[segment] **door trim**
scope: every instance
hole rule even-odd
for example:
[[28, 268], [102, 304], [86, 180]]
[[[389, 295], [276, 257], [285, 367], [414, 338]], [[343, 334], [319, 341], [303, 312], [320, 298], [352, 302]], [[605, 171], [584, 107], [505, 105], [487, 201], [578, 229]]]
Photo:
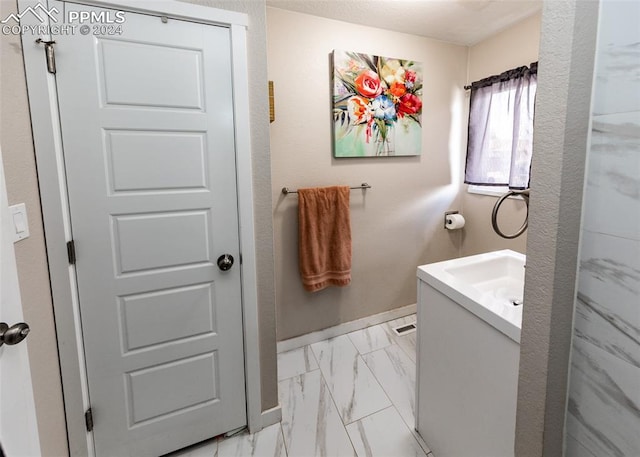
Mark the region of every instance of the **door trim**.
[[[61, 370], [70, 456], [94, 456], [93, 435], [86, 432], [84, 414], [89, 405], [89, 399], [77, 294], [75, 270], [68, 262], [66, 244], [71, 238], [71, 230], [62, 145], [55, 76], [48, 73], [42, 49], [30, 36], [22, 36], [22, 41], [44, 225]], [[241, 276], [247, 410], [247, 424], [251, 432], [259, 431], [263, 425], [258, 329], [257, 282], [250, 132], [248, 86], [248, 60], [246, 42], [247, 15], [175, 1], [95, 0], [71, 0], [71, 2], [160, 16], [226, 27], [230, 28], [232, 59], [232, 78], [234, 90], [236, 157], [240, 249], [242, 253]], [[46, 1], [28, 0], [18, 0], [19, 11]], [[24, 15], [22, 25], [40, 25], [37, 19], [31, 15]], [[51, 40], [51, 36], [41, 36], [45, 40]]]

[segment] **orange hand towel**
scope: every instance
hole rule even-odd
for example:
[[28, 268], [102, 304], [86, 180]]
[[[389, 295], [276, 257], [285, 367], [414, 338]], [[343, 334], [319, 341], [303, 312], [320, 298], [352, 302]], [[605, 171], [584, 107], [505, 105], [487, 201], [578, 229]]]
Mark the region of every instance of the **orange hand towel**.
[[299, 261], [300, 271], [304, 288], [308, 291], [315, 292], [332, 285], [339, 286], [349, 285], [351, 281], [351, 266], [352, 246], [350, 220], [349, 197], [350, 191], [348, 186], [334, 186], [335, 187], [299, 189], [298, 193], [299, 203]]

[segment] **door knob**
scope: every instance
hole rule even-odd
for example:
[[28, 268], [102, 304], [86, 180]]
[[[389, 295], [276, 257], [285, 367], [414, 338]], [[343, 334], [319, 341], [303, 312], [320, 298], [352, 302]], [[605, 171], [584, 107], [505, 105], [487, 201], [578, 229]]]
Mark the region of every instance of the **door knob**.
[[223, 271], [228, 271], [233, 266], [234, 260], [233, 256], [229, 254], [222, 254], [217, 260], [217, 264], [220, 270]]
[[10, 327], [4, 322], [0, 322], [0, 347], [4, 344], [10, 345], [14, 345], [19, 343], [26, 338], [30, 331], [28, 324], [24, 323], [19, 323], [14, 325]]

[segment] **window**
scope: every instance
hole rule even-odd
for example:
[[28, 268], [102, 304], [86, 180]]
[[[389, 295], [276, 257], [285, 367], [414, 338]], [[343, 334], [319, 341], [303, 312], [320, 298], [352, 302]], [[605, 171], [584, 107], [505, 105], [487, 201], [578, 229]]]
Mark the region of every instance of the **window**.
[[471, 86], [471, 96], [469, 120], [465, 183], [478, 186], [501, 186], [513, 189], [523, 189], [529, 187], [533, 137], [534, 105], [537, 83], [537, 63], [533, 63], [530, 67], [521, 67], [475, 82]]

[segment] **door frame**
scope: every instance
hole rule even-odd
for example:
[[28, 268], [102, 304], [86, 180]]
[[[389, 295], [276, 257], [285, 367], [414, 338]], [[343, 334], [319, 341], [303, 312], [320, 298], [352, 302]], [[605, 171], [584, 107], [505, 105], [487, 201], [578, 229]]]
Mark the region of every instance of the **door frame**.
[[[48, 73], [42, 46], [36, 43], [32, 35], [23, 35], [22, 41], [41, 200], [61, 371], [70, 456], [94, 455], [93, 434], [86, 431], [85, 412], [89, 407], [89, 396], [85, 363], [75, 269], [68, 261], [66, 244], [71, 238], [71, 226], [57, 97], [55, 75]], [[230, 30], [231, 43], [236, 165], [241, 263], [241, 290], [247, 411], [247, 425], [252, 433], [277, 420], [281, 411], [271, 410], [262, 415], [261, 377], [258, 334], [258, 306], [250, 130], [250, 118], [248, 88], [248, 59], [246, 45], [248, 18], [246, 14], [169, 0], [156, 1], [122, 0], [64, 0], [70, 3], [75, 3], [226, 27]], [[18, 0], [19, 11], [23, 12], [30, 6], [47, 3], [46, 0]], [[39, 20], [29, 13], [21, 19], [22, 25], [40, 25]], [[44, 40], [56, 39], [50, 36], [40, 36]]]

